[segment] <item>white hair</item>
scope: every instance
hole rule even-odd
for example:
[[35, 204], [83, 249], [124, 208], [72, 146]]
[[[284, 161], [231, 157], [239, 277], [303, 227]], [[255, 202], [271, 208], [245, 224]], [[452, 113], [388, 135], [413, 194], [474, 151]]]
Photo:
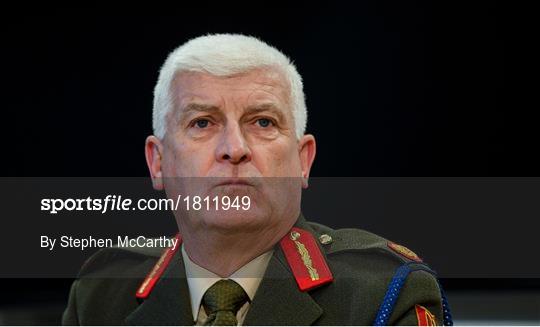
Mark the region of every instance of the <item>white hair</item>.
[[153, 115], [153, 125], [154, 135], [162, 139], [166, 132], [166, 115], [173, 110], [173, 91], [171, 85], [177, 73], [184, 71], [204, 72], [217, 76], [229, 76], [249, 71], [258, 68], [270, 67], [279, 69], [285, 76], [290, 88], [290, 99], [292, 114], [294, 120], [296, 137], [300, 139], [304, 134], [307, 121], [307, 112], [301, 77], [291, 60], [277, 49], [254, 37], [237, 34], [215, 34], [198, 37], [190, 40], [171, 52], [161, 68], [158, 80], [154, 90]]

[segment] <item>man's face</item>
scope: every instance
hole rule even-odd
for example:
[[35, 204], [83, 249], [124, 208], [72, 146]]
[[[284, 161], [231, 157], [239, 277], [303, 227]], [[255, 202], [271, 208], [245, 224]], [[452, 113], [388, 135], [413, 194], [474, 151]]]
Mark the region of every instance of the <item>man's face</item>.
[[270, 223], [268, 216], [286, 214], [286, 210], [298, 211], [303, 177], [307, 178], [315, 152], [314, 138], [308, 135], [297, 141], [291, 108], [289, 87], [282, 73], [274, 69], [259, 69], [228, 77], [220, 77], [198, 72], [182, 72], [173, 80], [174, 109], [167, 117], [167, 132], [161, 143], [154, 139], [147, 140], [147, 159], [150, 152], [157, 153], [153, 160], [148, 160], [151, 172], [155, 157], [159, 156], [161, 177], [169, 198], [176, 195], [225, 196], [250, 196], [253, 207], [249, 214], [234, 212], [216, 212], [198, 213], [193, 223], [207, 225], [234, 226], [238, 224], [257, 225], [257, 221], [267, 219], [266, 223]]
[[169, 117], [167, 129], [170, 133], [165, 138], [165, 149], [174, 155], [164, 162], [164, 169], [173, 176], [206, 177], [254, 177], [301, 176], [301, 171], [293, 120], [290, 105], [288, 88], [279, 72], [268, 70], [256, 70], [233, 77], [218, 77], [202, 73], [182, 73], [175, 80], [173, 85], [176, 94], [175, 103], [176, 111]]

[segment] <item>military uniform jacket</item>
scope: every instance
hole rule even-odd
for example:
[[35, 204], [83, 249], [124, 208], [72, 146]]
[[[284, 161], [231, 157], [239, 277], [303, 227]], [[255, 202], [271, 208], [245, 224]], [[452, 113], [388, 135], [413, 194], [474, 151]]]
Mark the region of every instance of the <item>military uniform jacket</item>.
[[[295, 226], [310, 234], [315, 241], [308, 254], [316, 261], [318, 256], [325, 262], [331, 274], [331, 280], [303, 291], [299, 287], [295, 274], [298, 267], [292, 267], [282, 246], [278, 243], [244, 321], [243, 325], [370, 325], [379, 323], [393, 325], [443, 324], [443, 303], [440, 286], [436, 278], [424, 265], [389, 247], [388, 241], [371, 233], [357, 229], [344, 229], [334, 230], [322, 225], [305, 221], [301, 215]], [[99, 251], [87, 261], [71, 288], [68, 305], [64, 313], [62, 323], [69, 325], [193, 325], [189, 291], [181, 251], [176, 252], [145, 299], [139, 299], [135, 296], [146, 276], [160, 258], [162, 249], [105, 248]], [[397, 298], [391, 299], [396, 280], [400, 267], [412, 267], [399, 286]], [[426, 313], [434, 319], [426, 322], [420, 315]], [[386, 315], [386, 320], [379, 320]]]

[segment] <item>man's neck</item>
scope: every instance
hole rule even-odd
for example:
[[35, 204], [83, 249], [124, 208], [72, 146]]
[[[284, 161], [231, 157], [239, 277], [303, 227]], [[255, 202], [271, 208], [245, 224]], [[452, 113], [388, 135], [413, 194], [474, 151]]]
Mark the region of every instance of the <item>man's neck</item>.
[[223, 233], [223, 231], [205, 231], [202, 233], [191, 232], [187, 230], [183, 230], [182, 236], [185, 249], [191, 260], [198, 265], [214, 273], [223, 278], [228, 277], [255, 258], [272, 249], [289, 230], [291, 226], [279, 230], [271, 229], [262, 231], [255, 233], [251, 231], [244, 233]]

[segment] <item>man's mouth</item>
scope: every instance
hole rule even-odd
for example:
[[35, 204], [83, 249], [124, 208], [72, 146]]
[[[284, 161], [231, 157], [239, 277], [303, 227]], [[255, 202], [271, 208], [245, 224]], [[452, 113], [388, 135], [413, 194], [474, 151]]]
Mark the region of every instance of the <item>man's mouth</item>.
[[242, 186], [254, 186], [254, 183], [248, 179], [246, 178], [226, 178], [216, 185], [217, 186], [237, 186], [235, 185]]

